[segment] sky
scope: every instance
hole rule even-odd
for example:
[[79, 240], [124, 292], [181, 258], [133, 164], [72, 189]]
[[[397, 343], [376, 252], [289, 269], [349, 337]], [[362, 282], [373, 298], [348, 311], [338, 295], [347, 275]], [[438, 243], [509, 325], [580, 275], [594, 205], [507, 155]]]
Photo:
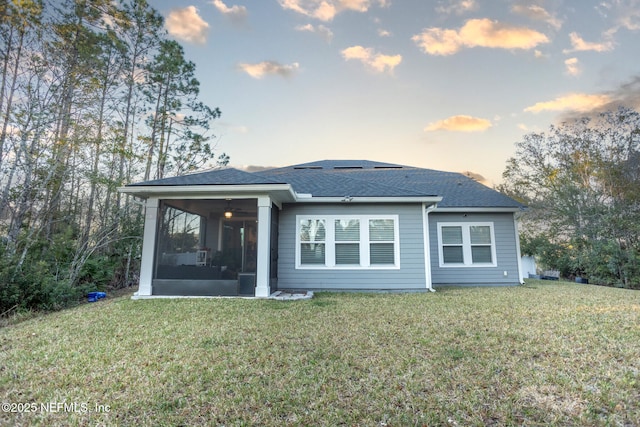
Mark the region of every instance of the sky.
[[325, 159], [365, 159], [440, 170], [470, 173], [489, 186], [500, 184], [507, 159], [515, 155], [515, 144], [528, 133], [546, 131], [550, 125], [621, 105], [640, 108], [640, 0], [531, 0], [150, 0], [150, 4], [163, 14], [168, 35], [183, 44], [187, 58], [196, 64], [202, 102], [222, 110], [222, 117], [212, 124], [218, 151], [229, 154], [231, 167], [246, 168], [283, 166]]

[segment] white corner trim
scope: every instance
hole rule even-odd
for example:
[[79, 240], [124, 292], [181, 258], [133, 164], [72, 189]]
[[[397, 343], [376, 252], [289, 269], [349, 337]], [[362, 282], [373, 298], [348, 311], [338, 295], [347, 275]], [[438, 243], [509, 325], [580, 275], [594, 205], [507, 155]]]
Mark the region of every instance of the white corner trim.
[[437, 208], [437, 204], [432, 204], [428, 206], [424, 202], [422, 206], [423, 228], [423, 236], [425, 271], [425, 279], [426, 289], [430, 291], [435, 292], [432, 284], [431, 259], [430, 237], [429, 224], [429, 213]]

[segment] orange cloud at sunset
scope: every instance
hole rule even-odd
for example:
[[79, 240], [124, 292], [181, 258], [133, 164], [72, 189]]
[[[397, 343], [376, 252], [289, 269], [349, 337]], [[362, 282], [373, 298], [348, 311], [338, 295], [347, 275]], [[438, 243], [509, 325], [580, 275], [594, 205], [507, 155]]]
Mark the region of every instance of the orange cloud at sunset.
[[434, 55], [451, 55], [463, 48], [481, 47], [511, 49], [531, 49], [543, 43], [548, 43], [549, 39], [544, 34], [525, 27], [517, 27], [484, 18], [468, 20], [458, 31], [452, 29], [432, 28], [425, 29], [422, 33], [413, 36], [412, 40], [426, 53]]
[[342, 50], [341, 54], [346, 60], [355, 59], [360, 61], [374, 71], [381, 73], [387, 71], [392, 72], [395, 67], [401, 63], [402, 59], [402, 55], [384, 55], [376, 52], [370, 48], [365, 48], [361, 46], [353, 46]]
[[529, 112], [538, 113], [542, 111], [566, 111], [587, 112], [601, 107], [611, 102], [611, 98], [607, 95], [573, 93], [565, 96], [558, 97], [551, 101], [539, 102], [531, 106], [524, 109], [525, 112]]
[[449, 131], [472, 132], [480, 132], [492, 127], [492, 123], [488, 120], [465, 115], [457, 115], [430, 124], [423, 130], [428, 131], [435, 131], [442, 130]]

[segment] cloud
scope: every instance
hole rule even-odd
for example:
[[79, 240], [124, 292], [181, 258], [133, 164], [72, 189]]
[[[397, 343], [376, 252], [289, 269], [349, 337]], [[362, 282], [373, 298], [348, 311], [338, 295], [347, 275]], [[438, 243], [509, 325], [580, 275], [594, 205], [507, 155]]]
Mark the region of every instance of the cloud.
[[[286, 10], [290, 10], [312, 18], [327, 22], [332, 20], [337, 14], [347, 10], [359, 12], [366, 12], [371, 6], [372, 0], [278, 0], [282, 8]], [[378, 0], [377, 2], [380, 7], [386, 7], [390, 4], [388, 0]]]
[[573, 57], [568, 59], [564, 61], [566, 68], [566, 73], [571, 76], [575, 76], [579, 75], [582, 71], [582, 70], [579, 64], [579, 60], [577, 58]]
[[[603, 52], [612, 50], [614, 48], [614, 44], [612, 40], [607, 40], [600, 43], [588, 42], [583, 39], [578, 33], [572, 31], [569, 35], [572, 47], [571, 49], [566, 49], [562, 51], [565, 53], [569, 53], [579, 51], [588, 51]], [[611, 38], [608, 35], [607, 38]]]
[[515, 4], [511, 9], [514, 13], [525, 16], [531, 19], [539, 21], [545, 22], [557, 31], [562, 27], [562, 21], [556, 17], [552, 15], [546, 10], [542, 7], [538, 5], [522, 4]]
[[457, 115], [430, 124], [423, 130], [428, 131], [437, 131], [441, 130], [448, 131], [473, 132], [480, 132], [492, 127], [492, 123], [488, 120], [465, 115]]
[[379, 29], [377, 30], [378, 36], [383, 37], [389, 37], [393, 34], [390, 31], [382, 29]]
[[630, 10], [629, 13], [624, 14], [619, 20], [619, 26], [625, 28], [631, 31], [640, 30], [640, 9], [636, 9], [634, 10]]
[[315, 26], [311, 24], [307, 24], [305, 25], [300, 25], [295, 27], [295, 30], [299, 31], [308, 32], [314, 33], [319, 35], [329, 43], [333, 38], [333, 32], [328, 28], [322, 25]]
[[451, 55], [465, 47], [469, 48], [480, 47], [510, 49], [531, 49], [540, 44], [549, 42], [547, 36], [534, 30], [524, 27], [517, 27], [486, 19], [469, 19], [459, 31], [451, 29], [433, 28], [426, 29], [421, 33], [413, 36], [412, 40], [426, 53], [433, 55]]
[[228, 17], [231, 21], [236, 23], [240, 23], [244, 21], [247, 15], [247, 10], [245, 6], [240, 6], [236, 5], [229, 7], [221, 0], [212, 0], [212, 3], [219, 12]]
[[440, 1], [441, 5], [436, 7], [436, 11], [439, 13], [448, 15], [454, 13], [452, 14], [460, 15], [474, 10], [478, 7], [475, 0], [448, 0], [444, 5]]
[[169, 34], [180, 40], [193, 43], [204, 44], [206, 41], [209, 24], [200, 17], [195, 6], [188, 6], [184, 8], [172, 10], [168, 15], [165, 21], [165, 26]]
[[256, 79], [260, 79], [267, 75], [278, 75], [286, 78], [291, 76], [299, 67], [299, 63], [293, 63], [289, 65], [279, 63], [275, 61], [264, 61], [262, 62], [253, 64], [243, 63], [238, 64], [238, 68], [246, 73], [250, 76]]
[[611, 90], [598, 94], [570, 94], [562, 96], [550, 101], [537, 103], [534, 105], [526, 108], [525, 111], [536, 113], [543, 111], [556, 111], [561, 113], [558, 119], [560, 121], [567, 121], [576, 119], [581, 117], [590, 116], [594, 117], [598, 114], [605, 111], [613, 111], [621, 107], [625, 107], [640, 110], [640, 74], [635, 76]]
[[555, 98], [554, 100], [537, 103], [524, 109], [525, 112], [538, 113], [544, 111], [562, 111], [583, 112], [587, 112], [598, 109], [610, 103], [612, 99], [609, 95], [603, 94], [588, 94], [575, 93]]
[[355, 59], [360, 61], [368, 67], [373, 70], [380, 73], [387, 71], [391, 74], [395, 67], [401, 63], [402, 59], [402, 55], [384, 55], [376, 52], [371, 48], [367, 48], [357, 45], [345, 49], [341, 51], [342, 56], [347, 60]]

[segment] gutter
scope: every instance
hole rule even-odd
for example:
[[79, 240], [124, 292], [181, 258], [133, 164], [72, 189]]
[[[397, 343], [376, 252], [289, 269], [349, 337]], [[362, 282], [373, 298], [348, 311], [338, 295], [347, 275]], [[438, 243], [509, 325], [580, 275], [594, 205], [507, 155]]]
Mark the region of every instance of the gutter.
[[210, 198], [214, 195], [218, 198], [229, 198], [236, 197], [240, 194], [249, 198], [264, 194], [269, 194], [282, 202], [305, 203], [425, 203], [433, 204], [441, 201], [442, 197], [433, 195], [392, 197], [386, 196], [375, 196], [355, 197], [349, 196], [319, 197], [308, 194], [295, 192], [290, 184], [228, 184], [224, 185], [190, 185], [168, 186], [127, 186], [117, 188], [119, 193], [130, 194], [142, 199], [150, 197], [167, 198]]
[[374, 196], [356, 197], [352, 196], [332, 197], [315, 197], [311, 195], [296, 193], [295, 203], [300, 203], [418, 203], [418, 202], [434, 204], [441, 201], [443, 197], [437, 196], [402, 196], [398, 197], [382, 196]]

